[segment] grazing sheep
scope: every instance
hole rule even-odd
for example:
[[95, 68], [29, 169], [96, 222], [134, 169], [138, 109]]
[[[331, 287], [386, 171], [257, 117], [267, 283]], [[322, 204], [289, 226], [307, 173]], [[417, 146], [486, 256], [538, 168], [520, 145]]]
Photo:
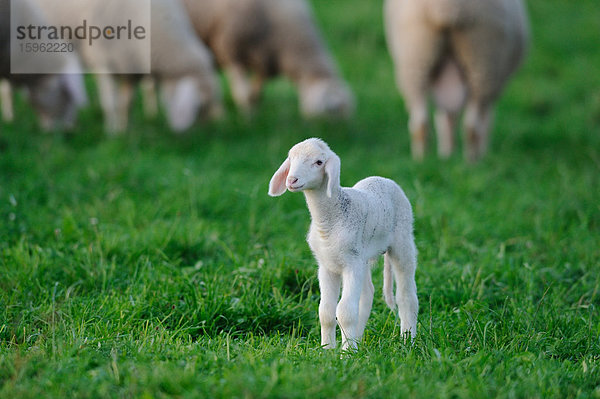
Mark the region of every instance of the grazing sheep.
[[[400, 187], [391, 180], [380, 177], [369, 177], [360, 181], [352, 188], [340, 187], [340, 159], [321, 139], [310, 138], [292, 147], [287, 158], [273, 176], [269, 185], [269, 196], [280, 196], [287, 190], [294, 192], [303, 190], [312, 220], [307, 240], [319, 266], [318, 274], [321, 293], [319, 316], [321, 324], [321, 344], [326, 348], [334, 348], [336, 344], [336, 316], [342, 332], [342, 349], [355, 348], [362, 336], [371, 310], [374, 288], [371, 279], [370, 265], [384, 253], [384, 297], [391, 310], [397, 305], [403, 333], [415, 337], [418, 310], [415, 277], [417, 251], [414, 243], [411, 205]], [[393, 272], [396, 283], [396, 296], [394, 301], [391, 277]], [[341, 284], [342, 288], [341, 300], [337, 304]]]
[[[46, 65], [49, 70], [60, 70], [62, 74], [11, 74], [10, 29], [11, 6], [17, 8], [12, 10], [15, 15], [28, 15], [31, 20], [37, 20], [40, 25], [45, 24], [45, 16], [38, 7], [38, 3], [27, 0], [12, 1], [6, 0], [0, 0], [0, 77], [11, 83], [2, 83], [2, 108], [4, 116], [11, 116], [12, 104], [10, 85], [23, 86], [26, 90], [29, 100], [38, 114], [42, 128], [46, 129], [70, 127], [75, 123], [78, 109], [87, 103], [87, 98], [79, 64], [77, 57], [71, 54], [67, 54], [63, 57], [44, 61], [58, 64]], [[18, 64], [25, 65], [24, 61]]]
[[431, 91], [437, 108], [435, 119], [438, 142], [438, 156], [446, 158], [452, 154], [454, 145], [454, 130], [460, 111], [465, 107], [464, 123], [465, 143], [464, 157], [469, 161], [475, 161], [486, 153], [493, 105], [510, 75], [516, 70], [524, 56], [528, 42], [528, 25], [525, 9], [522, 0], [386, 0], [384, 12], [388, 45], [395, 63], [397, 84], [405, 99], [410, 116], [409, 125], [413, 158], [422, 159], [425, 155], [427, 135], [427, 96]]
[[230, 82], [233, 99], [243, 111], [249, 112], [259, 100], [264, 82], [267, 78], [282, 74], [298, 86], [301, 111], [306, 117], [328, 115], [347, 117], [354, 112], [354, 100], [349, 88], [339, 75], [313, 20], [309, 6], [305, 0], [184, 0], [197, 33], [213, 51], [217, 61], [224, 70]]
[[[151, 78], [156, 80], [159, 86], [161, 98], [169, 125], [177, 133], [189, 128], [195, 121], [198, 115], [218, 118], [222, 113], [220, 91], [216, 74], [212, 65], [212, 57], [209, 51], [196, 35], [180, 0], [151, 0], [150, 75], [145, 76], [144, 82], [149, 82]], [[106, 42], [99, 41], [92, 46], [79, 46], [85, 64], [92, 70], [104, 70], [114, 73], [103, 73], [96, 76], [101, 103], [105, 118], [105, 130], [109, 133], [121, 133], [127, 129], [130, 104], [134, 93], [134, 84], [140, 80], [141, 75], [119, 74], [122, 70], [143, 70], [144, 52], [142, 46], [127, 46], [124, 51], [107, 50]], [[138, 11], [133, 3], [116, 0], [87, 0], [96, 15], [107, 16], [114, 14], [135, 16]], [[62, 10], [45, 10], [52, 16], [52, 20], [60, 24], [72, 24], [79, 17], [77, 13], [90, 12], [73, 6], [71, 15], [67, 15]]]

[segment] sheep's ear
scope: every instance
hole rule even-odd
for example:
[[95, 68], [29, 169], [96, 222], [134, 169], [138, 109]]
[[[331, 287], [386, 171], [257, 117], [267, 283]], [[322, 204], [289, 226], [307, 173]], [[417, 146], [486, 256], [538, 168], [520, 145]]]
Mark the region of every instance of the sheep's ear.
[[327, 195], [330, 199], [332, 197], [332, 193], [335, 188], [340, 186], [340, 159], [336, 154], [332, 154], [325, 164], [325, 172], [328, 177], [327, 190]]
[[283, 194], [286, 190], [286, 182], [290, 167], [290, 161], [288, 157], [275, 173], [271, 179], [269, 185], [269, 190], [268, 194], [271, 196], [279, 196]]

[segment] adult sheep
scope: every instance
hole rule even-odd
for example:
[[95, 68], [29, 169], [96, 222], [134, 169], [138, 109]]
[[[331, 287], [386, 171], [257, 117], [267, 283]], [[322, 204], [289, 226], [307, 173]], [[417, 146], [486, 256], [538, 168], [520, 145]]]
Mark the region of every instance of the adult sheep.
[[354, 112], [353, 96], [347, 85], [340, 76], [314, 22], [309, 5], [305, 0], [185, 0], [189, 15], [197, 33], [212, 50], [218, 63], [224, 70], [229, 80], [234, 101], [244, 112], [248, 112], [258, 103], [265, 80], [281, 74], [291, 80], [298, 88], [301, 113], [308, 117], [325, 115], [346, 117]]
[[[78, 48], [85, 64], [91, 71], [98, 70], [105, 72], [96, 75], [101, 104], [105, 120], [105, 131], [114, 134], [121, 133], [127, 129], [130, 105], [135, 85], [142, 75], [120, 72], [145, 70], [149, 61], [150, 67], [149, 76], [156, 80], [159, 86], [161, 98], [169, 125], [173, 131], [180, 132], [189, 128], [198, 117], [218, 117], [222, 114], [220, 90], [211, 55], [209, 51], [196, 35], [180, 0], [150, 0], [151, 14], [149, 38], [150, 44], [150, 59], [142, 45], [123, 46], [116, 49], [112, 46], [116, 40], [97, 40], [92, 46], [80, 42]], [[134, 18], [140, 13], [137, 2], [117, 0], [87, 0], [84, 4], [89, 8], [85, 8], [76, 0], [69, 0], [73, 6], [50, 7], [46, 10], [54, 23], [70, 25], [80, 22], [82, 16], [90, 15], [106, 21], [116, 20], [124, 16]]]
[[27, 72], [27, 62], [19, 51], [11, 54], [11, 11], [16, 20], [21, 19], [26, 16], [29, 21], [35, 21], [39, 26], [47, 23], [46, 15], [38, 8], [38, 3], [28, 0], [11, 1], [7, 0], [0, 0], [0, 75], [2, 94], [2, 104], [3, 116], [10, 120], [12, 116], [12, 100], [10, 87], [13, 85], [25, 88], [28, 99], [37, 113], [41, 125], [43, 129], [66, 128], [72, 127], [76, 120], [78, 109], [87, 103], [87, 98], [83, 81], [81, 74], [82, 70], [76, 56], [72, 54], [67, 54], [63, 57], [55, 58], [45, 58], [41, 60], [47, 64], [42, 66], [49, 71], [60, 71], [60, 74], [46, 73], [11, 73], [11, 60], [16, 65], [25, 68], [14, 72]]
[[464, 156], [469, 161], [476, 161], [486, 153], [493, 105], [512, 73], [516, 70], [524, 56], [528, 41], [528, 25], [523, 0], [386, 0], [384, 14], [389, 49], [395, 64], [397, 84], [405, 99], [410, 116], [409, 126], [413, 159], [422, 159], [426, 149], [428, 112], [427, 107], [428, 96], [431, 91], [437, 108], [435, 119], [438, 142], [438, 156], [445, 158], [452, 154], [454, 145], [454, 130], [460, 111], [465, 107], [464, 124]]

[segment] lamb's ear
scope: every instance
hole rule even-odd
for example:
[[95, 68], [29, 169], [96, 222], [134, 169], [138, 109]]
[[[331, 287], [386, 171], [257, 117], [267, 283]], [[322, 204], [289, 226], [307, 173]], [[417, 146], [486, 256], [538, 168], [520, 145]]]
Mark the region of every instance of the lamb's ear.
[[327, 195], [330, 199], [332, 197], [332, 193], [335, 188], [340, 186], [340, 158], [335, 154], [331, 154], [325, 165], [325, 172], [328, 177], [327, 190]]
[[269, 190], [268, 194], [271, 196], [279, 196], [283, 194], [286, 190], [286, 182], [290, 167], [290, 161], [288, 157], [286, 159], [275, 173], [271, 179], [269, 185]]

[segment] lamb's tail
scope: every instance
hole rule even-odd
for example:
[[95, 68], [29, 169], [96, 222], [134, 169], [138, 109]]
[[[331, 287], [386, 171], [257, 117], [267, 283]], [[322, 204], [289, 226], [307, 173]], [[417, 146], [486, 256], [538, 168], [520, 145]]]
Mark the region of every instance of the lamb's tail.
[[396, 305], [393, 293], [393, 278], [391, 266], [388, 253], [386, 252], [384, 255], [383, 281], [383, 293], [385, 301], [389, 308], [393, 310], [395, 309]]

